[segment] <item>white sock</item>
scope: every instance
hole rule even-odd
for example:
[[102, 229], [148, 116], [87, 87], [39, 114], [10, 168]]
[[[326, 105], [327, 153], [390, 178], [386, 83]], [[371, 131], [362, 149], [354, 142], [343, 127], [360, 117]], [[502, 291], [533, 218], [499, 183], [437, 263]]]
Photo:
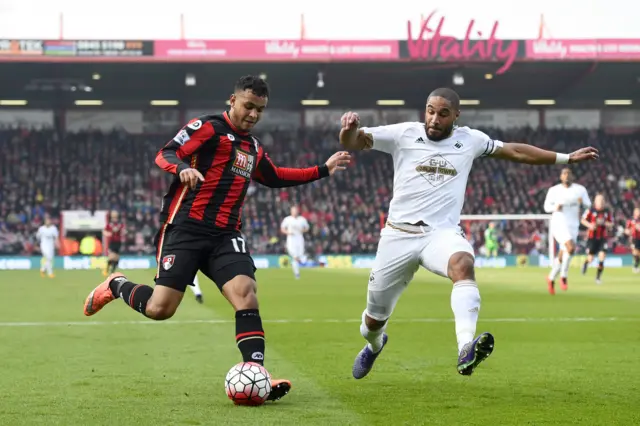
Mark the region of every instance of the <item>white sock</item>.
[[566, 252], [564, 252], [561, 268], [561, 277], [563, 278], [567, 278], [570, 264], [570, 261], [572, 256], [570, 255]]
[[45, 264], [46, 270], [49, 275], [53, 275], [53, 259], [46, 259]]
[[295, 276], [298, 277], [299, 277], [300, 273], [300, 270], [298, 261], [294, 258], [293, 260], [292, 258], [292, 268]]
[[202, 294], [199, 284], [198, 276], [197, 275], [194, 277], [193, 286], [190, 286], [195, 296], [203, 295]]
[[362, 322], [360, 328], [361, 333], [364, 338], [368, 341], [368, 345], [371, 350], [375, 353], [379, 352], [383, 346], [383, 333], [386, 328], [386, 322], [383, 327], [378, 330], [373, 331], [368, 328], [365, 321], [366, 311], [362, 314]]
[[40, 270], [43, 274], [46, 270], [47, 259], [43, 257], [41, 260], [41, 266]]
[[459, 354], [464, 345], [474, 340], [475, 335], [481, 300], [478, 287], [476, 282], [472, 280], [462, 280], [454, 283], [451, 295], [451, 307], [454, 314], [455, 322], [455, 329], [457, 338]]
[[[548, 277], [549, 277], [549, 279], [553, 281], [557, 276], [560, 271], [561, 267], [561, 263], [559, 261], [557, 257], [553, 259], [553, 265]], [[564, 257], [566, 257], [566, 253], [565, 252]]]

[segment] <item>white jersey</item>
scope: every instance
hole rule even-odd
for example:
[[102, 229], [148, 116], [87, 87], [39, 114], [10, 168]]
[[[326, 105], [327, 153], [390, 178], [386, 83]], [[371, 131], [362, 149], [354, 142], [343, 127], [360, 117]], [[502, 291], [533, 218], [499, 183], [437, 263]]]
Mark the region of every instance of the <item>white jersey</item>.
[[303, 233], [309, 230], [309, 226], [308, 222], [304, 217], [300, 216], [294, 217], [290, 215], [285, 218], [282, 222], [281, 227], [289, 232], [287, 236], [287, 243], [300, 244], [304, 244], [304, 240]]
[[56, 240], [59, 238], [58, 228], [54, 225], [47, 226], [43, 225], [39, 227], [37, 233], [37, 237], [40, 242], [40, 247], [43, 254], [46, 252], [50, 252], [54, 250]]
[[[576, 183], [572, 183], [569, 187], [559, 184], [552, 187], [548, 190], [544, 204], [544, 210], [548, 213], [552, 213], [550, 227], [564, 227], [570, 229], [578, 229], [580, 224], [580, 216], [581, 218], [580, 206], [584, 209], [591, 207], [591, 201], [585, 187]], [[556, 211], [558, 205], [562, 205], [561, 211]]]
[[393, 197], [390, 204], [388, 218], [390, 222], [411, 224], [422, 222], [434, 228], [449, 228], [458, 226], [464, 202], [467, 181], [473, 162], [476, 158], [492, 154], [504, 144], [500, 141], [493, 140], [483, 132], [465, 127], [455, 127], [450, 137], [440, 141], [430, 141], [427, 136], [424, 123], [416, 122], [408, 122], [399, 124], [361, 129], [373, 136], [373, 149], [388, 153], [393, 157], [394, 169]]

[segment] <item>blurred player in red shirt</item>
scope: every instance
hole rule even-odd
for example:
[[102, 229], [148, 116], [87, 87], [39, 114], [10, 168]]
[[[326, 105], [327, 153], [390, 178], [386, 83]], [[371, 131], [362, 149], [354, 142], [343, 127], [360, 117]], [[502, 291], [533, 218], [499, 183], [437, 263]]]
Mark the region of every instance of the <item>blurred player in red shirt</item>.
[[600, 284], [606, 256], [607, 246], [607, 231], [613, 227], [613, 216], [609, 210], [605, 207], [605, 197], [601, 194], [597, 194], [594, 200], [594, 206], [586, 210], [583, 215], [580, 223], [588, 229], [587, 240], [587, 258], [584, 263], [582, 269], [582, 273], [585, 274], [589, 265], [593, 260], [594, 254], [598, 254], [599, 263], [597, 271], [596, 283]]
[[121, 249], [125, 234], [125, 224], [119, 219], [119, 215], [117, 211], [112, 211], [109, 218], [106, 226], [102, 234], [107, 238], [108, 244], [107, 243], [108, 251], [108, 261], [107, 266], [103, 273], [106, 276], [115, 272], [119, 263]]
[[629, 237], [632, 249], [632, 252], [634, 260], [633, 273], [640, 273], [640, 207], [635, 207], [633, 214], [633, 218], [627, 221], [625, 232]]

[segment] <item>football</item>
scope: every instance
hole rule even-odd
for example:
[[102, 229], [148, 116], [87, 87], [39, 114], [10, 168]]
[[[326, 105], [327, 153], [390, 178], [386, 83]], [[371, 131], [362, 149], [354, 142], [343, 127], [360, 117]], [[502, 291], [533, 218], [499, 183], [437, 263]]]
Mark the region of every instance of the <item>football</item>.
[[225, 380], [225, 389], [228, 397], [237, 405], [243, 405], [256, 406], [261, 405], [265, 402], [271, 391], [271, 380], [270, 375], [264, 367], [256, 363], [250, 362], [241, 362], [232, 367], [227, 374]]

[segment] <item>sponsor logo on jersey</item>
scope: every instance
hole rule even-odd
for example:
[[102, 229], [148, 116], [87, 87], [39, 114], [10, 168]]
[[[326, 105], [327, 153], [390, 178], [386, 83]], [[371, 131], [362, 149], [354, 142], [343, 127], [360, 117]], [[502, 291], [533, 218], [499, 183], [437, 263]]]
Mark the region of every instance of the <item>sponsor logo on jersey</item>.
[[435, 187], [440, 185], [452, 179], [457, 175], [457, 171], [453, 165], [450, 162], [440, 155], [436, 155], [427, 159], [423, 163], [416, 167], [416, 169], [429, 183]]
[[246, 178], [250, 180], [253, 169], [255, 160], [254, 156], [248, 153], [238, 149], [236, 151], [236, 155], [231, 171], [236, 174]]

